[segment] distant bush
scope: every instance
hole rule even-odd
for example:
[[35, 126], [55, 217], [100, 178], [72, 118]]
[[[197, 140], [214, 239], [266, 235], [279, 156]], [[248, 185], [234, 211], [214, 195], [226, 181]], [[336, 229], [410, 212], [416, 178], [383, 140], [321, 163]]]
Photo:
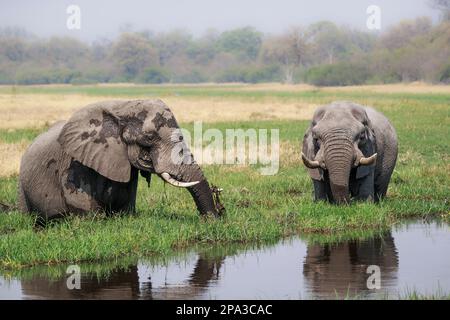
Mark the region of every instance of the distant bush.
[[347, 63], [335, 63], [337, 64], [322, 65], [310, 68], [306, 74], [306, 81], [311, 84], [319, 86], [336, 86], [357, 85], [365, 83], [369, 79], [370, 73], [366, 67]]
[[11, 80], [13, 78], [9, 73], [4, 71], [0, 69], [0, 84], [11, 84], [15, 82]]
[[200, 72], [196, 70], [193, 71], [185, 74], [178, 75], [180, 76], [175, 76], [173, 80], [178, 83], [197, 83], [206, 82], [208, 79], [205, 75]]
[[69, 70], [70, 69], [51, 69], [49, 70], [24, 70], [17, 73], [16, 78], [16, 82], [19, 84], [29, 85], [36, 84], [64, 83], [66, 84], [71, 83], [72, 79], [76, 78], [81, 76], [81, 72]]
[[450, 65], [448, 65], [442, 72], [439, 81], [445, 83], [450, 84]]
[[150, 67], [143, 70], [138, 80], [141, 82], [146, 83], [151, 83], [156, 84], [168, 82], [170, 81], [170, 77], [168, 72], [164, 69], [159, 67]]
[[100, 68], [94, 68], [96, 69], [91, 69], [87, 71], [82, 73], [82, 77], [81, 78], [86, 80], [87, 81], [97, 83], [107, 83], [112, 81], [113, 75], [111, 71], [107, 70], [103, 70]]
[[366, 84], [376, 84], [385, 83], [383, 84], [397, 83], [402, 81], [402, 76], [394, 72], [390, 72], [392, 73], [383, 73], [372, 75], [366, 82]]
[[280, 79], [280, 68], [277, 66], [264, 66], [266, 67], [252, 68], [248, 69], [245, 75], [245, 82], [255, 83], [266, 82], [275, 81], [279, 81]]
[[229, 69], [223, 72], [216, 77], [215, 81], [220, 82], [233, 82], [256, 83], [274, 81], [280, 81], [280, 71], [278, 66], [265, 66], [263, 67], [257, 67], [237, 68]]
[[86, 77], [80, 76], [82, 77], [76, 77], [71, 80], [70, 83], [74, 85], [78, 85], [95, 84], [99, 82], [94, 79], [91, 79]]

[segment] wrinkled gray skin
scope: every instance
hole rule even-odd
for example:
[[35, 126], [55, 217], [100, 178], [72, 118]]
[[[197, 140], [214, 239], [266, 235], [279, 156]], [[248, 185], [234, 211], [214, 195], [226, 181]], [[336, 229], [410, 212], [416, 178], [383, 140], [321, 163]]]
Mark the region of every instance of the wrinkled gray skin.
[[[104, 211], [111, 213], [123, 211], [134, 212], [139, 171], [149, 181], [152, 173], [159, 175], [165, 171], [178, 181], [185, 182], [201, 181], [196, 185], [188, 188], [200, 213], [218, 215], [209, 185], [201, 170], [184, 142], [178, 125], [170, 109], [160, 100], [136, 100], [132, 101], [109, 101], [89, 105], [78, 111], [66, 122], [59, 122], [38, 137], [29, 147], [22, 158], [19, 179], [19, 207], [25, 212], [36, 212], [47, 218], [52, 218], [69, 212], [82, 213], [93, 211]], [[173, 157], [172, 152], [183, 157]]]
[[[315, 112], [311, 123], [304, 137], [302, 150], [308, 159], [320, 162], [320, 168], [308, 169], [313, 182], [316, 200], [327, 200], [334, 203], [349, 203], [351, 196], [358, 200], [372, 200], [377, 202], [386, 195], [390, 178], [395, 166], [398, 151], [396, 131], [385, 116], [371, 108], [345, 101], [337, 102], [318, 108]], [[358, 165], [360, 157], [369, 157], [376, 153], [376, 163], [368, 166]]]

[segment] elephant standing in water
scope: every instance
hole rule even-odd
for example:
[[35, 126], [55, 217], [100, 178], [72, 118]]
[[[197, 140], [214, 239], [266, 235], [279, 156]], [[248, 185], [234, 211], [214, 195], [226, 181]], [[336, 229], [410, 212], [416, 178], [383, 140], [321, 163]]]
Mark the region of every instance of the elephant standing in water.
[[47, 132], [40, 135], [29, 147], [22, 158], [19, 179], [19, 206], [23, 212], [39, 212], [43, 217], [52, 218], [68, 212], [81, 213], [100, 210], [110, 213], [122, 211], [134, 212], [139, 172], [150, 182], [151, 173], [156, 174], [172, 185], [187, 188], [191, 194], [200, 213], [218, 216], [222, 208], [214, 199], [212, 191], [198, 164], [194, 160], [185, 142], [174, 116], [168, 107], [160, 100], [136, 100], [134, 101], [112, 101], [93, 104], [79, 110], [66, 122], [60, 122], [52, 126]]
[[397, 138], [396, 131], [385, 116], [371, 108], [348, 102], [336, 102], [319, 108], [315, 111], [312, 121], [303, 138], [302, 159], [309, 172], [313, 182], [316, 200], [326, 200], [337, 203], [348, 203], [351, 196], [358, 200], [373, 200], [377, 202], [386, 195], [390, 178], [394, 169], [398, 152]]

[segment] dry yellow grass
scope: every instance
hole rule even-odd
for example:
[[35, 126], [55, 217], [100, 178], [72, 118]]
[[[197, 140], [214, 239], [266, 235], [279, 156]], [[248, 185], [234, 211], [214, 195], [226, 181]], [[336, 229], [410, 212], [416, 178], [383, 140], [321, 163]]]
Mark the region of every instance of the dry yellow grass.
[[19, 143], [12, 144], [0, 143], [0, 177], [9, 177], [18, 174], [20, 164], [20, 160], [23, 154], [29, 143], [28, 141], [22, 141]]
[[[311, 117], [316, 105], [299, 102], [282, 102], [266, 100], [255, 102], [246, 102], [228, 99], [225, 101], [218, 98], [197, 98], [167, 97], [163, 101], [171, 108], [179, 122], [190, 122], [197, 121], [212, 122], [252, 120], [285, 119], [307, 119]], [[0, 120], [0, 129], [36, 128], [62, 120], [67, 120], [74, 111], [90, 103], [106, 100], [111, 100], [111, 97], [78, 95], [38, 94], [23, 94], [15, 96], [3, 94], [0, 97], [0, 112], [2, 116]], [[122, 99], [130, 100], [129, 98], [123, 97]]]
[[351, 86], [333, 87], [318, 87], [306, 84], [288, 84], [270, 83], [250, 85], [244, 85], [238, 88], [234, 88], [233, 90], [240, 91], [290, 91], [292, 92], [318, 90], [328, 92], [338, 91], [359, 92], [364, 91], [368, 92], [387, 93], [450, 93], [450, 85], [436, 85], [419, 82], [414, 82], [412, 83], [401, 83], [391, 84], [369, 85]]
[[[179, 122], [190, 122], [194, 121], [215, 122], [242, 120], [302, 119], [309, 119], [317, 105], [298, 101], [281, 101], [271, 98], [253, 101], [244, 101], [237, 99], [223, 99], [211, 97], [169, 97], [163, 99], [174, 112]], [[73, 94], [68, 95], [58, 94], [22, 94], [18, 95], [0, 94], [0, 111], [2, 115], [0, 119], [0, 129], [10, 129], [38, 127], [58, 121], [67, 119], [74, 111], [90, 103], [111, 99], [111, 97], [101, 96], [92, 96]], [[410, 93], [450, 93], [450, 85], [432, 85], [421, 83], [359, 86], [318, 88], [313, 86], [304, 84], [296, 85], [270, 84], [241, 85], [230, 88], [231, 84], [221, 86], [224, 90], [243, 91], [296, 91], [321, 90], [329, 92], [334, 91], [359, 91], [393, 93], [399, 92]], [[126, 84], [131, 87], [140, 85]], [[211, 86], [216, 84], [208, 84], [205, 86]], [[128, 96], [121, 99], [129, 99]], [[116, 86], [108, 84], [107, 86]]]
[[320, 90], [331, 91], [346, 91], [353, 92], [364, 91], [382, 93], [419, 93], [423, 94], [430, 93], [436, 94], [437, 93], [450, 93], [450, 85], [435, 85], [419, 82], [415, 82], [406, 84], [400, 83], [395, 84], [373, 85], [356, 86], [336, 87], [331, 87], [323, 88]]
[[0, 119], [0, 129], [37, 128], [63, 119], [67, 119], [76, 109], [93, 102], [98, 101], [97, 97], [79, 96], [49, 95], [34, 94], [30, 95], [24, 94], [14, 96], [5, 94], [0, 95], [0, 112], [2, 116]]

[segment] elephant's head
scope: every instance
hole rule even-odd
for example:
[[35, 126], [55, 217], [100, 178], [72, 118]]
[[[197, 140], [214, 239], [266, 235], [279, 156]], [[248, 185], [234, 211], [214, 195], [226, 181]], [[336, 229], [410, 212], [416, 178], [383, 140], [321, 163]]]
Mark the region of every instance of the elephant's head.
[[334, 201], [338, 203], [349, 203], [349, 182], [351, 170], [355, 170], [356, 179], [361, 178], [369, 174], [369, 167], [375, 163], [377, 158], [375, 137], [368, 117], [363, 107], [349, 102], [337, 102], [321, 107], [314, 113], [313, 119], [303, 139], [302, 159], [312, 178], [318, 180], [328, 179]]
[[152, 173], [156, 174], [170, 184], [175, 186], [188, 188], [201, 214], [212, 214], [217, 217], [220, 213], [213, 199], [213, 195], [208, 183], [199, 166], [195, 161], [184, 140], [179, 127], [172, 112], [161, 100], [152, 101], [148, 100], [116, 101], [104, 102], [90, 105], [76, 112], [64, 126], [58, 140], [65, 152], [84, 165], [91, 168], [108, 179], [119, 182], [129, 182], [133, 166], [149, 178]]

